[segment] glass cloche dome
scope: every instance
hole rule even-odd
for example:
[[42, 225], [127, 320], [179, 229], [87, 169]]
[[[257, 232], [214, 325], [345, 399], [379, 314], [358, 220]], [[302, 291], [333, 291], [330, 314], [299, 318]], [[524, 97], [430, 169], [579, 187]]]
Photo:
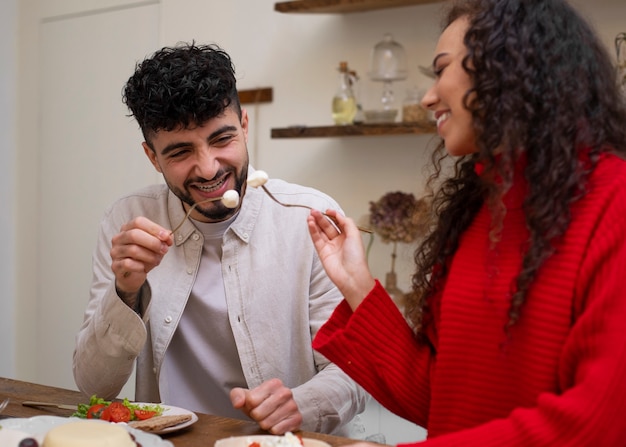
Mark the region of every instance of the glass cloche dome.
[[381, 41], [376, 44], [371, 54], [370, 70], [369, 75], [371, 81], [384, 82], [382, 99], [383, 109], [390, 109], [394, 99], [391, 85], [393, 81], [407, 79], [408, 73], [405, 48], [393, 39], [392, 34], [386, 33]]

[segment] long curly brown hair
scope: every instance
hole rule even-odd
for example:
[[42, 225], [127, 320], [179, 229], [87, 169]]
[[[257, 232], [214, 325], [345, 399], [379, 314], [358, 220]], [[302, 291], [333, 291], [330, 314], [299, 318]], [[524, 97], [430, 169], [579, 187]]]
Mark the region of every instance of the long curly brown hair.
[[[472, 114], [478, 152], [455, 161], [452, 177], [443, 178], [443, 163], [447, 157], [442, 142], [433, 154], [434, 171], [429, 180], [436, 219], [431, 230], [415, 253], [416, 271], [412, 279], [412, 292], [406, 307], [407, 317], [419, 335], [430, 322], [429, 301], [436, 298], [448, 271], [448, 265], [458, 246], [460, 238], [484, 203], [493, 212], [492, 237], [495, 244], [505, 211], [501, 201], [502, 194], [511, 186], [514, 165], [522, 155], [527, 163], [524, 174], [530, 188], [523, 204], [529, 233], [520, 273], [511, 286], [512, 298], [505, 332], [517, 322], [528, 292], [540, 267], [553, 252], [554, 243], [569, 227], [571, 204], [584, 194], [584, 186], [601, 152], [608, 151], [626, 156], [626, 107], [617, 87], [616, 70], [610, 55], [583, 18], [565, 0], [465, 0], [452, 4], [443, 22], [443, 29], [460, 17], [468, 17], [470, 25], [463, 39], [468, 52], [463, 64], [474, 85], [466, 94], [465, 104]], [[477, 161], [484, 165], [484, 172], [495, 175], [478, 175], [474, 169]], [[588, 163], [582, 163], [581, 150], [588, 152]], [[503, 182], [495, 184], [489, 178], [500, 178]]]

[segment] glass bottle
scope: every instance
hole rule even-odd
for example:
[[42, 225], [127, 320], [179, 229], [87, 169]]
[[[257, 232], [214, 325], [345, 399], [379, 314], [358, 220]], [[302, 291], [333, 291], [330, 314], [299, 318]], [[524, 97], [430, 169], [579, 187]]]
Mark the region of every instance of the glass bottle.
[[335, 124], [340, 125], [348, 125], [352, 124], [356, 113], [356, 100], [352, 89], [349, 71], [347, 62], [341, 61], [339, 67], [339, 74], [337, 90], [332, 101], [332, 117]]
[[361, 101], [360, 86], [359, 78], [355, 70], [351, 70], [349, 73], [350, 77], [349, 78], [352, 88], [355, 99], [356, 105], [356, 112], [352, 122], [355, 124], [361, 124], [365, 122], [365, 116]]

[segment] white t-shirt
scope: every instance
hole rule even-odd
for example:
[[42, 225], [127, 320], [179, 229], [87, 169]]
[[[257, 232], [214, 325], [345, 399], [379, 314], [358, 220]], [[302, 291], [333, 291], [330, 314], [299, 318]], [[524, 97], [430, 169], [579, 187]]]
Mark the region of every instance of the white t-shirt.
[[162, 390], [168, 394], [163, 396], [163, 401], [194, 411], [246, 419], [242, 412], [233, 408], [229, 396], [229, 391], [234, 387], [247, 387], [228, 316], [221, 262], [222, 252], [221, 246], [224, 233], [237, 216], [223, 222], [213, 223], [192, 222], [204, 234], [204, 245], [197, 278], [175, 333], [165, 355], [162, 373], [167, 384]]

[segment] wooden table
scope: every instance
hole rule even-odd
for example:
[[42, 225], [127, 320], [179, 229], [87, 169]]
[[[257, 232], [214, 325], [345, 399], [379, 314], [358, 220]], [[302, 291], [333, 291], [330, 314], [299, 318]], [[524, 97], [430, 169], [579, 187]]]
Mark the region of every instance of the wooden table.
[[[85, 395], [77, 391], [53, 387], [5, 378], [0, 378], [0, 402], [8, 397], [12, 400], [6, 410], [1, 414], [0, 418], [13, 417], [26, 418], [41, 415], [53, 415], [67, 417], [72, 414], [72, 410], [65, 410], [49, 407], [32, 408], [21, 405], [23, 401], [40, 401], [64, 404], [86, 403]], [[169, 440], [177, 447], [212, 447], [215, 441], [222, 438], [233, 436], [242, 436], [268, 433], [262, 430], [253, 422], [197, 413], [199, 419], [196, 423], [185, 429], [165, 435], [162, 438]], [[323, 440], [336, 447], [357, 442], [352, 439], [309, 432], [299, 432], [305, 437]]]

